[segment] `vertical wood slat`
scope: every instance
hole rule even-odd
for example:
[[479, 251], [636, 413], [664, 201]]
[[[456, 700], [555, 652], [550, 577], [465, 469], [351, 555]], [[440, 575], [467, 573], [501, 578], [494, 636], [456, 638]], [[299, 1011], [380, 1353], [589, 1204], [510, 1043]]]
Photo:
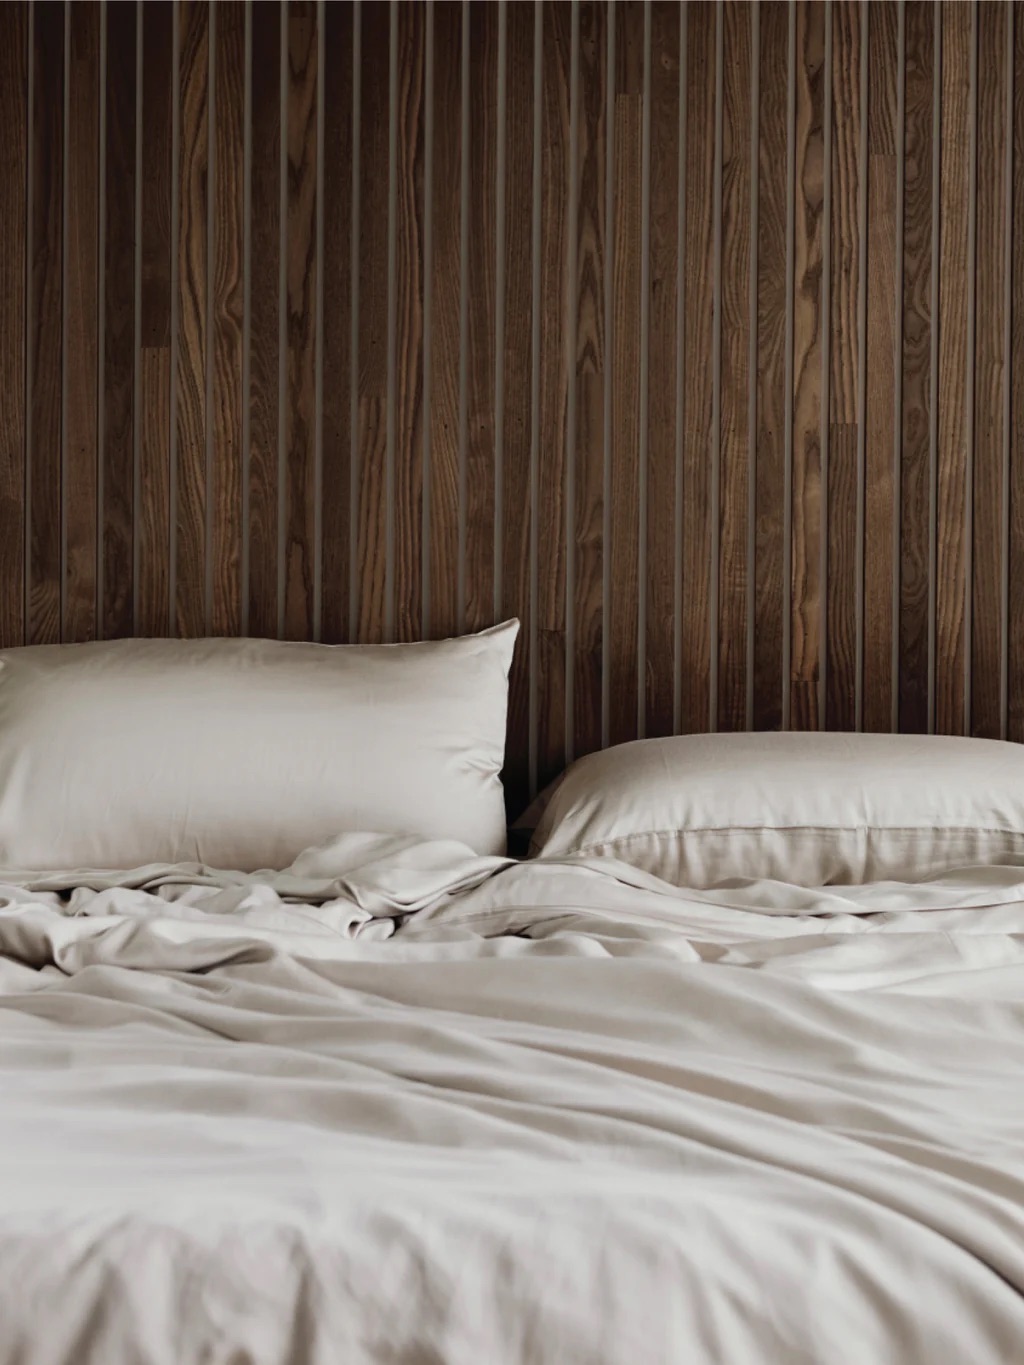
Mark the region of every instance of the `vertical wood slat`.
[[[509, 4], [507, 10], [506, 144], [505, 331], [499, 342], [504, 368], [503, 461], [503, 615], [519, 617], [521, 628], [510, 676], [505, 782], [510, 814], [519, 814], [529, 796], [530, 542], [532, 272], [532, 213], [534, 97], [534, 16], [530, 5]], [[438, 307], [438, 282], [435, 274], [435, 321]], [[441, 171], [435, 158], [435, 186]], [[438, 400], [436, 387], [431, 391], [436, 411]], [[441, 227], [435, 218], [435, 244]], [[436, 446], [432, 448], [432, 462], [437, 460]]]
[[762, 6], [760, 18], [760, 91], [758, 167], [758, 283], [757, 290], [758, 353], [756, 463], [754, 718], [754, 729], [776, 729], [782, 724], [782, 617], [787, 601], [783, 560], [785, 392], [786, 241], [785, 167], [787, 147], [788, 24], [785, 5]]
[[1006, 379], [1005, 196], [1007, 61], [1005, 6], [992, 0], [981, 0], [978, 9], [978, 70], [985, 73], [977, 92], [977, 154], [979, 167], [976, 217], [973, 500], [971, 648], [971, 732], [981, 737], [1000, 738], [1002, 722], [1001, 680], [1002, 652], [1003, 386]]
[[67, 194], [68, 220], [65, 237], [65, 363], [64, 466], [65, 575], [61, 637], [69, 642], [95, 638], [97, 625], [98, 372], [99, 187], [100, 13], [98, 5], [71, 5], [69, 15]]
[[899, 665], [899, 729], [916, 733], [927, 733], [929, 701], [930, 444], [931, 440], [932, 234], [935, 51], [934, 6], [929, 0], [911, 0], [906, 9], [906, 34], [904, 208], [901, 483]]
[[30, 366], [28, 476], [28, 593], [26, 633], [27, 643], [56, 643], [61, 635], [61, 457], [62, 383], [61, 367], [62, 291], [64, 6], [54, 4], [33, 6], [34, 45], [33, 49], [34, 77], [30, 156], [31, 216], [28, 360]]
[[213, 378], [211, 420], [214, 440], [213, 483], [207, 494], [212, 499], [212, 611], [210, 627], [215, 635], [237, 635], [241, 631], [242, 607], [241, 559], [242, 499], [242, 355], [244, 166], [245, 6], [238, 4], [218, 7], [215, 56], [214, 129], [215, 133], [213, 279], [210, 346]]
[[25, 521], [26, 357], [25, 350], [27, 241], [26, 236], [28, 168], [28, 48], [29, 16], [27, 3], [19, 0], [0, 9], [0, 166], [5, 192], [0, 198], [0, 311], [5, 323], [0, 329], [0, 379], [5, 399], [0, 405], [0, 649], [17, 645], [23, 642], [25, 627]]
[[966, 563], [965, 525], [967, 456], [966, 435], [967, 394], [966, 383], [967, 348], [966, 275], [968, 268], [971, 7], [942, 0], [942, 71], [940, 201], [939, 373], [937, 523], [935, 582], [936, 604], [935, 728], [938, 733], [961, 734], [964, 728], [964, 630]]
[[286, 362], [284, 480], [285, 505], [284, 634], [288, 639], [312, 639], [314, 626], [315, 422], [316, 291], [319, 287], [316, 268], [318, 27], [315, 0], [287, 0], [287, 208], [286, 231]]
[[1011, 275], [1011, 353], [1010, 358], [1011, 410], [1010, 476], [1009, 481], [1010, 542], [1008, 572], [1008, 739], [1024, 743], [1024, 444], [1019, 437], [1024, 425], [1024, 253], [1018, 245], [1024, 222], [1024, 0], [1014, 0], [1013, 85], [1013, 192], [1012, 213], [1014, 244]]
[[649, 363], [647, 421], [647, 501], [640, 514], [646, 518], [646, 657], [644, 661], [646, 734], [653, 737], [672, 733], [674, 700], [675, 568], [676, 433], [679, 416], [676, 411], [677, 330], [680, 53], [680, 9], [674, 5], [658, 4], [652, 12], [650, 194], [649, 223], [650, 241]]
[[[134, 306], [136, 119], [136, 6], [120, 5], [107, 8], [105, 196], [106, 204], [103, 428], [101, 432], [103, 465], [102, 546], [103, 566], [102, 630], [105, 637], [131, 636], [134, 629], [133, 591], [134, 479], [134, 420], [135, 310]], [[198, 440], [202, 449], [205, 435], [201, 427]], [[201, 633], [201, 620], [195, 633]]]
[[856, 723], [856, 575], [859, 354], [858, 301], [860, 289], [860, 191], [864, 169], [861, 163], [861, 55], [864, 8], [860, 0], [838, 0], [833, 9], [832, 86], [832, 126], [829, 313], [830, 341], [827, 525], [826, 700], [825, 726], [833, 730], [854, 730]]

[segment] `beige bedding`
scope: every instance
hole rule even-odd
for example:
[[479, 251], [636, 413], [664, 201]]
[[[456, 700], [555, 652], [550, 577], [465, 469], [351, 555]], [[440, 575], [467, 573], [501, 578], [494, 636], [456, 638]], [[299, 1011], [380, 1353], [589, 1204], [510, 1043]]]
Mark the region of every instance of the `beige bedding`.
[[918, 886], [877, 885], [815, 893], [767, 882], [694, 895], [613, 862], [510, 865], [457, 847], [370, 839], [340, 840], [273, 878], [154, 868], [120, 879], [81, 873], [70, 899], [28, 873], [0, 893], [0, 1365], [359, 1365], [617, 1365], [706, 1362], [1011, 1365], [1024, 1361], [1024, 869], [963, 870]]

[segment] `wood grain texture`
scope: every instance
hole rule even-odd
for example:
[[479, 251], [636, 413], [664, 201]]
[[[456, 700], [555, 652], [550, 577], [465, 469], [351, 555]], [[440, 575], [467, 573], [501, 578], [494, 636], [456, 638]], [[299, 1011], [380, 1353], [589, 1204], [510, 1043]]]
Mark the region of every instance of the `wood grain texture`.
[[828, 729], [850, 731], [856, 727], [857, 611], [857, 469], [859, 430], [860, 340], [858, 318], [860, 283], [860, 195], [864, 171], [861, 154], [862, 104], [861, 100], [862, 0], [837, 0], [832, 12], [832, 114], [829, 319], [830, 337], [828, 481], [827, 485], [826, 682], [825, 723]]
[[[422, 637], [422, 586], [423, 458], [424, 422], [423, 399], [423, 298], [425, 106], [424, 101], [424, 12], [418, 5], [405, 5], [398, 8], [397, 33], [399, 78], [396, 255], [397, 324], [395, 390], [395, 632], [398, 640], [414, 640]], [[491, 493], [492, 520], [487, 548], [493, 563], [493, 497]], [[488, 600], [482, 624], [491, 618], [494, 603]], [[493, 342], [492, 338], [491, 369], [493, 392]], [[490, 267], [493, 275], [493, 252]]]
[[652, 8], [649, 225], [650, 239], [649, 359], [647, 413], [647, 500], [641, 512], [646, 518], [646, 620], [644, 661], [646, 734], [651, 737], [671, 734], [674, 727], [676, 608], [676, 446], [678, 417], [676, 410], [678, 339], [677, 335], [680, 53], [680, 8], [672, 3], [659, 3]]
[[570, 108], [570, 9], [554, 0], [545, 0], [543, 11], [542, 178], [545, 194], [542, 208], [539, 377], [540, 427], [537, 618], [536, 622], [538, 691], [543, 700], [536, 717], [538, 783], [544, 787], [565, 765], [566, 612], [565, 607], [566, 540], [565, 510], [566, 420], [568, 398], [567, 273]]
[[141, 217], [142, 266], [140, 316], [139, 439], [140, 517], [135, 530], [139, 539], [135, 628], [142, 636], [165, 636], [170, 633], [169, 574], [170, 540], [169, 509], [170, 404], [172, 15], [171, 5], [152, 5], [142, 8], [143, 109], [142, 114], [142, 194]]
[[823, 262], [824, 148], [824, 0], [796, 0], [796, 68], [795, 143], [796, 193], [794, 232], [792, 488], [791, 688], [790, 719], [792, 729], [818, 729], [821, 607], [821, 530], [822, 336], [821, 293]]
[[470, 198], [468, 253], [467, 420], [465, 535], [464, 629], [473, 631], [494, 621], [494, 506], [496, 293], [495, 272], [496, 204], [497, 39], [498, 13], [496, 5], [470, 5], [469, 67], [471, 120], [468, 128], [470, 184], [475, 188]]
[[68, 219], [65, 240], [65, 309], [64, 520], [65, 556], [62, 639], [72, 642], [96, 638], [97, 622], [98, 359], [99, 202], [100, 10], [97, 4], [72, 5], [69, 12], [67, 192]]
[[26, 459], [25, 346], [27, 254], [26, 240], [28, 145], [28, 4], [19, 2], [0, 7], [0, 171], [6, 191], [0, 198], [0, 311], [5, 321], [0, 331], [0, 380], [5, 400], [0, 406], [0, 649], [22, 644], [25, 633], [25, 471]]
[[531, 533], [530, 488], [531, 464], [532, 210], [534, 101], [533, 69], [534, 19], [532, 7], [515, 5], [507, 9], [506, 141], [505, 330], [499, 342], [504, 367], [502, 581], [503, 589], [502, 616], [520, 618], [521, 627], [510, 675], [505, 780], [507, 808], [514, 819], [529, 800], [530, 713], [529, 708], [530, 638], [530, 547]]
[[786, 187], [788, 43], [788, 18], [784, 4], [761, 6], [760, 23], [757, 298], [757, 417], [755, 478], [754, 729], [777, 729], [782, 724], [783, 612], [788, 610], [788, 571], [783, 568], [786, 395]]
[[215, 635], [235, 636], [242, 632], [242, 357], [243, 289], [245, 6], [220, 5], [216, 12], [214, 120], [214, 223], [213, 296], [211, 302], [212, 385], [210, 418], [214, 443], [212, 474], [211, 614], [210, 628]]
[[929, 620], [931, 437], [932, 259], [932, 230], [935, 56], [934, 5], [925, 0], [912, 0], [905, 10], [905, 43], [906, 47], [902, 359], [902, 434], [900, 511], [899, 728], [910, 733], [926, 733], [929, 721]]
[[361, 147], [359, 201], [359, 320], [358, 355], [359, 513], [358, 547], [359, 601], [356, 635], [361, 642], [381, 642], [387, 636], [388, 600], [394, 586], [389, 580], [387, 546], [387, 367], [389, 135], [389, 7], [379, 2], [362, 5], [361, 56]]
[[252, 5], [252, 136], [250, 244], [250, 318], [249, 403], [249, 577], [248, 632], [255, 637], [275, 637], [278, 629], [278, 466], [279, 354], [280, 179], [281, 110], [279, 97], [281, 49], [280, 12], [277, 4]]
[[[102, 460], [103, 464], [102, 547], [103, 562], [102, 629], [104, 637], [126, 637], [134, 634], [133, 572], [134, 538], [134, 417], [135, 336], [134, 302], [136, 133], [136, 10], [128, 4], [108, 7], [107, 20], [105, 312], [104, 337]], [[195, 633], [203, 633], [200, 619]]]
[[891, 728], [892, 705], [893, 575], [893, 517], [895, 513], [894, 450], [896, 431], [894, 375], [898, 373], [899, 357], [896, 267], [897, 253], [897, 143], [898, 21], [896, 0], [879, 0], [869, 8], [868, 51], [868, 145], [866, 383], [871, 400], [867, 407], [865, 448], [863, 704], [863, 725], [866, 730], [886, 732]]
[[30, 147], [31, 221], [28, 338], [30, 371], [28, 473], [28, 643], [55, 643], [60, 640], [61, 606], [62, 242], [63, 203], [64, 7], [57, 4], [33, 7], [34, 95]]
[[287, 18], [288, 45], [287, 102], [287, 222], [285, 451], [285, 531], [284, 638], [313, 639], [314, 609], [316, 467], [316, 297], [319, 286], [316, 255], [317, 167], [317, 73], [318, 51], [317, 9], [312, 0], [289, 0]]
[[978, 71], [985, 73], [977, 89], [977, 180], [975, 258], [975, 309], [973, 471], [972, 496], [973, 500], [970, 730], [979, 737], [1000, 738], [1002, 731], [1002, 637], [1004, 385], [1007, 381], [1005, 239], [1008, 48], [1005, 5], [984, 0], [978, 6]]
[[1011, 273], [1011, 343], [1010, 366], [1011, 428], [1009, 490], [1008, 638], [1008, 739], [1018, 742], [1024, 741], [1024, 445], [1019, 434], [1024, 428], [1024, 252], [1017, 247], [1020, 226], [1024, 224], [1024, 0], [1014, 0], [1013, 78], [1013, 186], [1012, 212], [1015, 231]]
[[351, 310], [353, 305], [351, 263], [353, 122], [353, 7], [334, 4], [324, 7], [324, 181], [322, 186], [324, 227], [322, 454], [322, 608], [321, 637], [325, 643], [341, 643], [348, 637], [349, 621], [351, 507]]
[[616, 81], [613, 110], [613, 203], [611, 357], [615, 378], [611, 400], [611, 491], [610, 598], [608, 606], [609, 658], [609, 736], [612, 744], [637, 738], [638, 713], [639, 479], [640, 402], [639, 361], [641, 339], [642, 223], [642, 104], [643, 6], [632, 1], [616, 6]]
[[[461, 194], [462, 126], [461, 122], [462, 14], [459, 0], [441, 0], [433, 6], [434, 32], [432, 258], [429, 264], [432, 291], [430, 403], [429, 554], [429, 636], [442, 639], [458, 633], [459, 442], [460, 438]], [[510, 15], [510, 96], [524, 80], [532, 93], [532, 67], [512, 70], [512, 32], [527, 27], [521, 11], [514, 26]], [[526, 141], [532, 149], [532, 125], [513, 129], [512, 148]], [[530, 181], [518, 185], [523, 213], [530, 200]], [[528, 435], [529, 425], [529, 384], [521, 411]], [[516, 355], [524, 355], [529, 368], [529, 330]]]
[[751, 222], [751, 5], [736, 2], [723, 8], [724, 74], [722, 124], [722, 295], [720, 413], [720, 510], [718, 728], [727, 731], [745, 730], [747, 721], [748, 545], [748, 498], [751, 452], [749, 397]]
[[935, 586], [936, 603], [935, 728], [938, 733], [960, 734], [964, 731], [966, 531], [967, 417], [967, 305], [966, 284], [968, 265], [971, 7], [942, 0], [942, 84], [940, 174], [940, 262], [938, 386], [941, 399], [938, 412], [937, 531]]

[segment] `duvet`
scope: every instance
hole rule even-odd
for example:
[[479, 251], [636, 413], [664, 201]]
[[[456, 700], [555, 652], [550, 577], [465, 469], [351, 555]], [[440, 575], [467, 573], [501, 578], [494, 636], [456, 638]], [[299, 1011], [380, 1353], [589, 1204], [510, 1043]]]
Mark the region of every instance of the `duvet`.
[[810, 892], [772, 882], [685, 893], [609, 860], [512, 864], [449, 845], [350, 837], [304, 855], [287, 873], [243, 876], [192, 866], [44, 878], [22, 873], [0, 888], [0, 1365], [649, 1365], [715, 1362], [796, 1365], [1010, 1365], [1024, 1361], [1024, 868], [966, 869], [929, 882]]

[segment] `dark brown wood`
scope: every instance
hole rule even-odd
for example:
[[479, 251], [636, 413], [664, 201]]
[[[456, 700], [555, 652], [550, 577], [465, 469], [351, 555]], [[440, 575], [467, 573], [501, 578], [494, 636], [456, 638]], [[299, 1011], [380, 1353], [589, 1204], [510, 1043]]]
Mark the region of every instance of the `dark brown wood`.
[[256, 4], [251, 7], [252, 39], [252, 135], [250, 254], [249, 467], [248, 491], [249, 530], [248, 633], [254, 636], [278, 636], [278, 534], [279, 327], [280, 213], [280, 95], [281, 29], [278, 5]]
[[351, 332], [352, 278], [351, 274], [352, 190], [353, 10], [350, 5], [334, 4], [325, 7], [324, 64], [324, 209], [322, 460], [322, 607], [321, 638], [328, 643], [340, 643], [348, 637], [349, 624], [351, 506]]
[[757, 301], [757, 417], [755, 471], [754, 716], [754, 729], [778, 729], [782, 722], [783, 612], [788, 610], [788, 570], [783, 568], [786, 377], [786, 188], [788, 41], [787, 6], [772, 3], [760, 9]]
[[34, 96], [31, 131], [31, 219], [28, 339], [30, 372], [29, 399], [28, 495], [29, 575], [27, 643], [56, 643], [61, 637], [61, 567], [62, 277], [64, 61], [64, 13], [62, 5], [43, 5], [33, 8]]
[[680, 7], [660, 1], [652, 8], [649, 219], [650, 247], [649, 350], [647, 421], [647, 501], [641, 513], [646, 519], [645, 733], [651, 737], [673, 733], [676, 623], [676, 528], [677, 352], [680, 50]]
[[898, 18], [896, 0], [879, 0], [868, 10], [868, 115], [866, 384], [871, 400], [867, 407], [865, 446], [863, 697], [863, 727], [870, 731], [889, 731], [892, 717], [893, 559], [893, 518], [895, 514], [894, 452], [896, 439], [895, 382], [899, 361], [896, 282], [897, 150]]
[[0, 197], [0, 313], [5, 321], [0, 330], [0, 378], [5, 399], [0, 405], [0, 649], [22, 644], [25, 630], [25, 466], [26, 462], [25, 343], [27, 254], [26, 245], [26, 203], [28, 156], [28, 5], [20, 1], [0, 7], [0, 174], [6, 192]]
[[62, 638], [68, 641], [93, 639], [97, 630], [98, 355], [99, 202], [100, 10], [97, 3], [71, 5], [69, 13], [67, 192], [68, 224], [65, 246], [65, 382], [64, 483], [65, 557]]
[[216, 636], [241, 634], [242, 604], [241, 564], [242, 550], [242, 386], [245, 10], [241, 5], [221, 5], [216, 8], [214, 127], [214, 274], [211, 307], [212, 385], [210, 422], [213, 430], [212, 498], [212, 576], [211, 629]]
[[[606, 6], [599, 0], [586, 0], [580, 8], [580, 67], [577, 208], [576, 349], [576, 418], [574, 535], [573, 540], [574, 571], [573, 746], [577, 756], [602, 747], [604, 607], [603, 576], [605, 550], [603, 545], [605, 441], [604, 420], [607, 365], [605, 303], [607, 244], [605, 239], [607, 100], [605, 87], [608, 35]], [[652, 279], [659, 261], [664, 272], [669, 273], [661, 253], [665, 246], [661, 235], [652, 228]], [[670, 288], [676, 291], [675, 269], [670, 272]], [[662, 24], [662, 8], [658, 8], [655, 19]]]
[[[397, 321], [395, 367], [395, 424], [394, 525], [395, 633], [398, 640], [419, 640], [423, 631], [422, 592], [423, 460], [424, 422], [423, 399], [423, 296], [425, 120], [424, 61], [425, 12], [419, 5], [405, 5], [397, 10], [398, 104], [398, 141], [396, 250], [395, 273]], [[493, 523], [488, 547], [493, 561]], [[493, 183], [493, 165], [488, 183]], [[487, 618], [493, 608], [488, 602]]]
[[362, 6], [361, 33], [361, 121], [359, 255], [358, 411], [359, 417], [359, 521], [358, 542], [359, 600], [356, 638], [367, 643], [385, 641], [393, 582], [389, 579], [387, 546], [388, 238], [389, 152], [389, 7], [380, 0]]
[[639, 359], [641, 338], [642, 226], [642, 157], [643, 11], [637, 0], [616, 6], [616, 47], [617, 69], [613, 117], [613, 202], [611, 355], [613, 371], [611, 445], [611, 494], [610, 589], [608, 609], [609, 659], [609, 733], [612, 744], [636, 738], [638, 731], [638, 688], [639, 492], [639, 448], [641, 413]]
[[1017, 248], [1020, 229], [1024, 222], [1024, 0], [1014, 0], [1013, 80], [1013, 195], [1012, 204], [1014, 232], [1011, 279], [1011, 330], [1010, 379], [1011, 385], [1009, 499], [1008, 629], [1008, 738], [1017, 742], [1024, 741], [1024, 445], [1019, 434], [1024, 428], [1024, 252]]
[[911, 0], [905, 11], [905, 121], [902, 361], [902, 412], [899, 661], [899, 729], [924, 734], [928, 729], [929, 669], [930, 485], [932, 301], [932, 229], [935, 53], [934, 6], [927, 0]]
[[938, 733], [960, 734], [964, 732], [966, 527], [966, 385], [967, 339], [966, 285], [968, 264], [971, 7], [942, 0], [942, 80], [940, 178], [940, 264], [938, 386], [940, 397], [938, 413], [937, 530], [935, 581], [936, 609], [935, 728]]
[[[107, 9], [105, 316], [104, 381], [102, 547], [103, 563], [102, 630], [105, 637], [125, 637], [134, 634], [133, 572], [134, 504], [134, 415], [135, 339], [134, 297], [135, 245], [136, 94], [136, 10], [129, 5], [114, 5]], [[201, 619], [194, 633], [202, 633]]]
[[972, 598], [971, 625], [971, 733], [985, 738], [1002, 737], [1002, 647], [1004, 399], [1008, 357], [1005, 352], [1006, 302], [1005, 237], [1007, 120], [1006, 115], [1009, 50], [1007, 42], [1007, 6], [984, 0], [978, 6], [978, 71], [984, 73], [977, 90], [977, 182], [975, 254], [975, 343], [974, 352]]
[[722, 173], [720, 460], [720, 507], [718, 729], [728, 731], [745, 730], [747, 722], [748, 547], [748, 501], [751, 455], [749, 358], [751, 326], [750, 291], [751, 247], [751, 81], [752, 29], [750, 4], [737, 2], [723, 8]]
[[863, 8], [860, 0], [836, 0], [832, 13], [832, 129], [829, 316], [830, 322], [829, 430], [827, 497], [826, 727], [850, 732], [856, 727], [857, 477], [859, 423], [860, 341], [858, 315], [860, 284], [860, 197], [863, 174], [861, 151], [861, 57]]
[[313, 0], [289, 0], [287, 21], [288, 37], [287, 154], [288, 159], [287, 248], [287, 360], [285, 422], [285, 569], [284, 636], [290, 639], [311, 639], [314, 631], [315, 513], [316, 493], [316, 298], [319, 287], [316, 252], [317, 168], [317, 11]]
[[519, 618], [521, 625], [510, 676], [505, 781], [507, 807], [512, 818], [519, 814], [529, 797], [530, 709], [529, 705], [531, 536], [531, 410], [533, 305], [532, 294], [532, 207], [534, 102], [534, 7], [516, 5], [507, 8], [506, 200], [504, 336], [498, 340], [504, 367], [502, 615]]
[[[429, 636], [442, 639], [459, 633], [458, 593], [460, 384], [462, 118], [461, 114], [462, 60], [462, 6], [455, 0], [439, 0], [433, 7], [434, 39], [434, 97], [431, 291], [432, 295], [430, 399], [429, 562]], [[512, 130], [517, 138], [532, 137], [532, 127]], [[519, 70], [510, 72], [510, 91], [516, 89], [511, 83], [526, 78]], [[510, 30], [524, 28], [524, 10], [513, 25], [510, 13]], [[526, 362], [529, 373], [529, 334], [527, 330]], [[528, 396], [524, 419], [529, 430]], [[529, 182], [519, 193], [531, 194]], [[532, 65], [527, 78], [532, 82]]]
[[169, 504], [170, 401], [171, 236], [172, 5], [148, 5], [141, 10], [143, 59], [142, 164], [143, 180], [141, 214], [142, 268], [140, 313], [139, 442], [140, 516], [135, 531], [139, 538], [136, 630], [143, 636], [163, 636], [170, 633], [169, 571], [170, 541]]

